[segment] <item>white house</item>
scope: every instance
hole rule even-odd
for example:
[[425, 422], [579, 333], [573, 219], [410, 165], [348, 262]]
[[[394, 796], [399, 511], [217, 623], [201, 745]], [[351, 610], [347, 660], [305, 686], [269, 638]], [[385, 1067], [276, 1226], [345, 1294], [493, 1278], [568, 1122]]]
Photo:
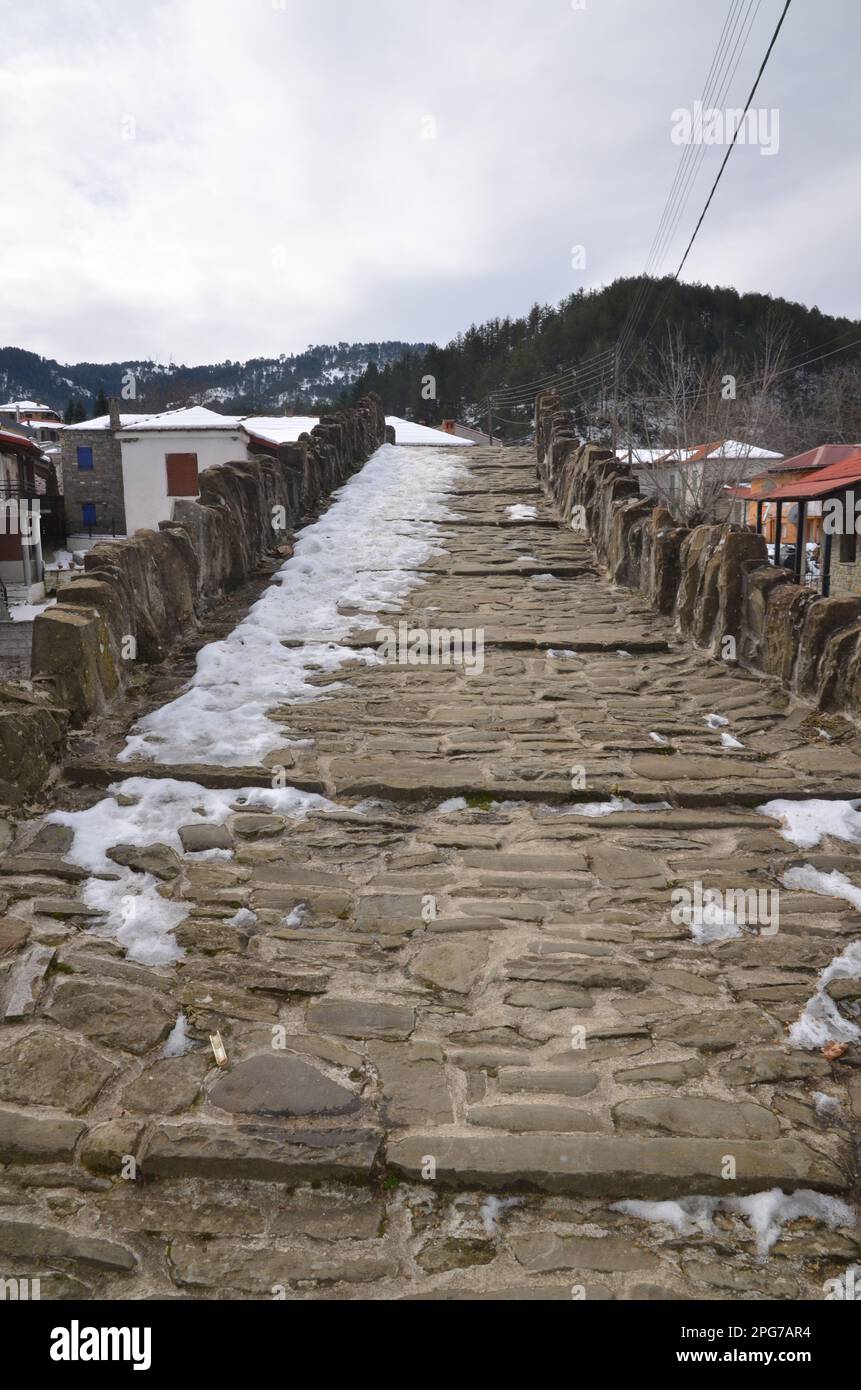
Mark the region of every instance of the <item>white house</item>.
[[248, 455], [248, 439], [241, 429], [239, 417], [224, 416], [201, 405], [151, 416], [122, 427], [119, 432], [126, 527], [129, 535], [142, 528], [157, 528], [158, 521], [170, 519], [174, 497], [198, 497], [198, 473], [212, 466], [245, 459]]
[[703, 498], [711, 505], [721, 489], [739, 485], [761, 471], [765, 465], [781, 461], [782, 454], [741, 441], [726, 439], [692, 447], [674, 448], [670, 446], [647, 448], [637, 446], [617, 448], [616, 453], [621, 460], [630, 461], [639, 483], [641, 495], [648, 497], [659, 495], [673, 503], [689, 504]]

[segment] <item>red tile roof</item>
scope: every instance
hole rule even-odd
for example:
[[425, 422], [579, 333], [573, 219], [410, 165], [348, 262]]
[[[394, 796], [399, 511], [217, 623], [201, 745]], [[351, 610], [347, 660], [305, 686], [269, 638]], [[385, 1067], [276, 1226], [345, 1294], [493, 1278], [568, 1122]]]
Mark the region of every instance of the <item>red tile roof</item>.
[[[856, 483], [861, 483], [861, 447], [856, 446], [849, 456], [819, 469], [811, 475], [796, 482], [787, 482], [767, 496], [769, 501], [781, 501], [825, 498], [837, 494], [843, 489]], [[844, 446], [824, 446], [836, 448]]]
[[846, 445], [823, 445], [783, 461], [770, 467], [767, 471], [771, 473], [798, 472], [808, 472], [836, 464], [858, 453], [861, 448], [861, 444], [850, 444]]
[[31, 453], [40, 458], [43, 450], [31, 439], [6, 429], [0, 429], [0, 448], [5, 447], [7, 452], [11, 448], [18, 452]]

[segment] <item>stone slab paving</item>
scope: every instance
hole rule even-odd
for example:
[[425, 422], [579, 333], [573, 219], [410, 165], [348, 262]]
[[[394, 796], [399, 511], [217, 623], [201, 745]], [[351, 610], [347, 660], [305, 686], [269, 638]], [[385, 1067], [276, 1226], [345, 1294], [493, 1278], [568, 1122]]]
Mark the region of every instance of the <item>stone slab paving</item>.
[[[56, 805], [90, 805], [116, 777], [164, 775], [221, 788], [268, 785], [273, 766], [339, 805], [296, 822], [236, 805], [226, 825], [183, 846], [115, 847], [114, 862], [154, 875], [161, 895], [190, 909], [175, 933], [183, 959], [153, 968], [128, 960], [80, 900], [83, 871], [65, 860], [71, 833], [34, 817], [0, 863], [0, 1277], [41, 1277], [43, 1298], [814, 1299], [859, 1258], [859, 1233], [841, 1207], [814, 1204], [774, 1230], [769, 1252], [733, 1199], [777, 1189], [854, 1201], [861, 1050], [852, 1044], [835, 1060], [790, 1045], [786, 1033], [816, 989], [819, 972], [859, 934], [859, 913], [845, 900], [781, 888], [779, 933], [700, 943], [670, 913], [673, 888], [772, 890], [787, 867], [808, 862], [861, 883], [859, 851], [839, 840], [801, 852], [753, 808], [774, 797], [851, 797], [861, 793], [861, 737], [853, 726], [789, 702], [777, 687], [678, 643], [669, 623], [601, 577], [587, 539], [563, 528], [538, 490], [528, 451], [473, 448], [451, 497], [441, 545], [395, 623], [414, 629], [485, 629], [484, 668], [356, 662], [318, 678], [321, 699], [276, 711], [289, 745], [252, 770], [115, 764], [116, 737], [73, 758]], [[726, 1199], [659, 1223], [615, 1208], [616, 1202], [693, 1199]], [[844, 979], [833, 992], [847, 1018], [857, 1017], [861, 982]], [[178, 1014], [185, 1015], [191, 1051], [163, 1055]], [[229, 1061], [219, 1069], [207, 1039], [218, 1030]], [[377, 627], [350, 639], [356, 649], [377, 644]]]

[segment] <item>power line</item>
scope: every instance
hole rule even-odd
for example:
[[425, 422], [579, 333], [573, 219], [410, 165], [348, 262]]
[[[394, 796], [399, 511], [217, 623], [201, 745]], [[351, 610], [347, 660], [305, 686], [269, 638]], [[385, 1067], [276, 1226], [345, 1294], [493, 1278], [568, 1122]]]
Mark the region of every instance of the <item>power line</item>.
[[738, 135], [764, 72], [790, 6], [792, 0], [785, 0], [785, 4], [744, 108], [741, 119], [738, 123], [713, 185], [684, 254], [674, 277], [677, 281], [680, 275], [709, 207], [728, 161], [737, 141]]

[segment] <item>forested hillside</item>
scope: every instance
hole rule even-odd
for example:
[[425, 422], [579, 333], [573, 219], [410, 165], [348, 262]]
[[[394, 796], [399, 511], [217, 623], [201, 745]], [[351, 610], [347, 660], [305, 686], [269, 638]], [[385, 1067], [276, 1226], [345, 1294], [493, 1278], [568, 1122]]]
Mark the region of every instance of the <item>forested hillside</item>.
[[[348, 399], [355, 400], [368, 389], [380, 391], [386, 410], [432, 423], [451, 417], [476, 425], [486, 420], [486, 401], [492, 392], [541, 379], [614, 348], [643, 282], [638, 278], [620, 279], [599, 290], [574, 294], [555, 307], [535, 305], [523, 318], [500, 318], [468, 329], [445, 346], [410, 351], [387, 365], [372, 364], [347, 392]], [[825, 315], [817, 309], [762, 294], [740, 294], [732, 288], [682, 284], [670, 278], [650, 285], [642, 316], [630, 340], [620, 390], [620, 404], [639, 397], [665, 396], [669, 343], [684, 353], [684, 373], [701, 373], [714, 367], [745, 380], [767, 359], [779, 373], [780, 388], [788, 407], [799, 408], [811, 396], [811, 376], [849, 367], [855, 373], [861, 360], [861, 344], [827, 357], [804, 372], [796, 370], [799, 362], [861, 338], [861, 322]], [[515, 404], [499, 401], [496, 422], [499, 434], [516, 437], [530, 411], [530, 402]], [[589, 395], [597, 400], [613, 395], [613, 362], [608, 360], [602, 381], [592, 368]], [[427, 397], [427, 377], [434, 377], [435, 399]], [[582, 404], [572, 386], [567, 397], [571, 405]]]
[[[90, 415], [100, 392], [127, 400], [129, 410], [158, 410], [194, 403], [237, 413], [283, 413], [286, 407], [310, 410], [336, 401], [345, 388], [372, 366], [377, 367], [399, 359], [412, 345], [399, 341], [311, 346], [302, 354], [194, 366], [158, 364], [150, 361], [64, 364], [15, 347], [0, 348], [0, 399], [36, 399], [64, 412], [71, 399], [83, 408], [84, 415]], [[134, 378], [134, 397], [122, 390], [130, 372]]]

